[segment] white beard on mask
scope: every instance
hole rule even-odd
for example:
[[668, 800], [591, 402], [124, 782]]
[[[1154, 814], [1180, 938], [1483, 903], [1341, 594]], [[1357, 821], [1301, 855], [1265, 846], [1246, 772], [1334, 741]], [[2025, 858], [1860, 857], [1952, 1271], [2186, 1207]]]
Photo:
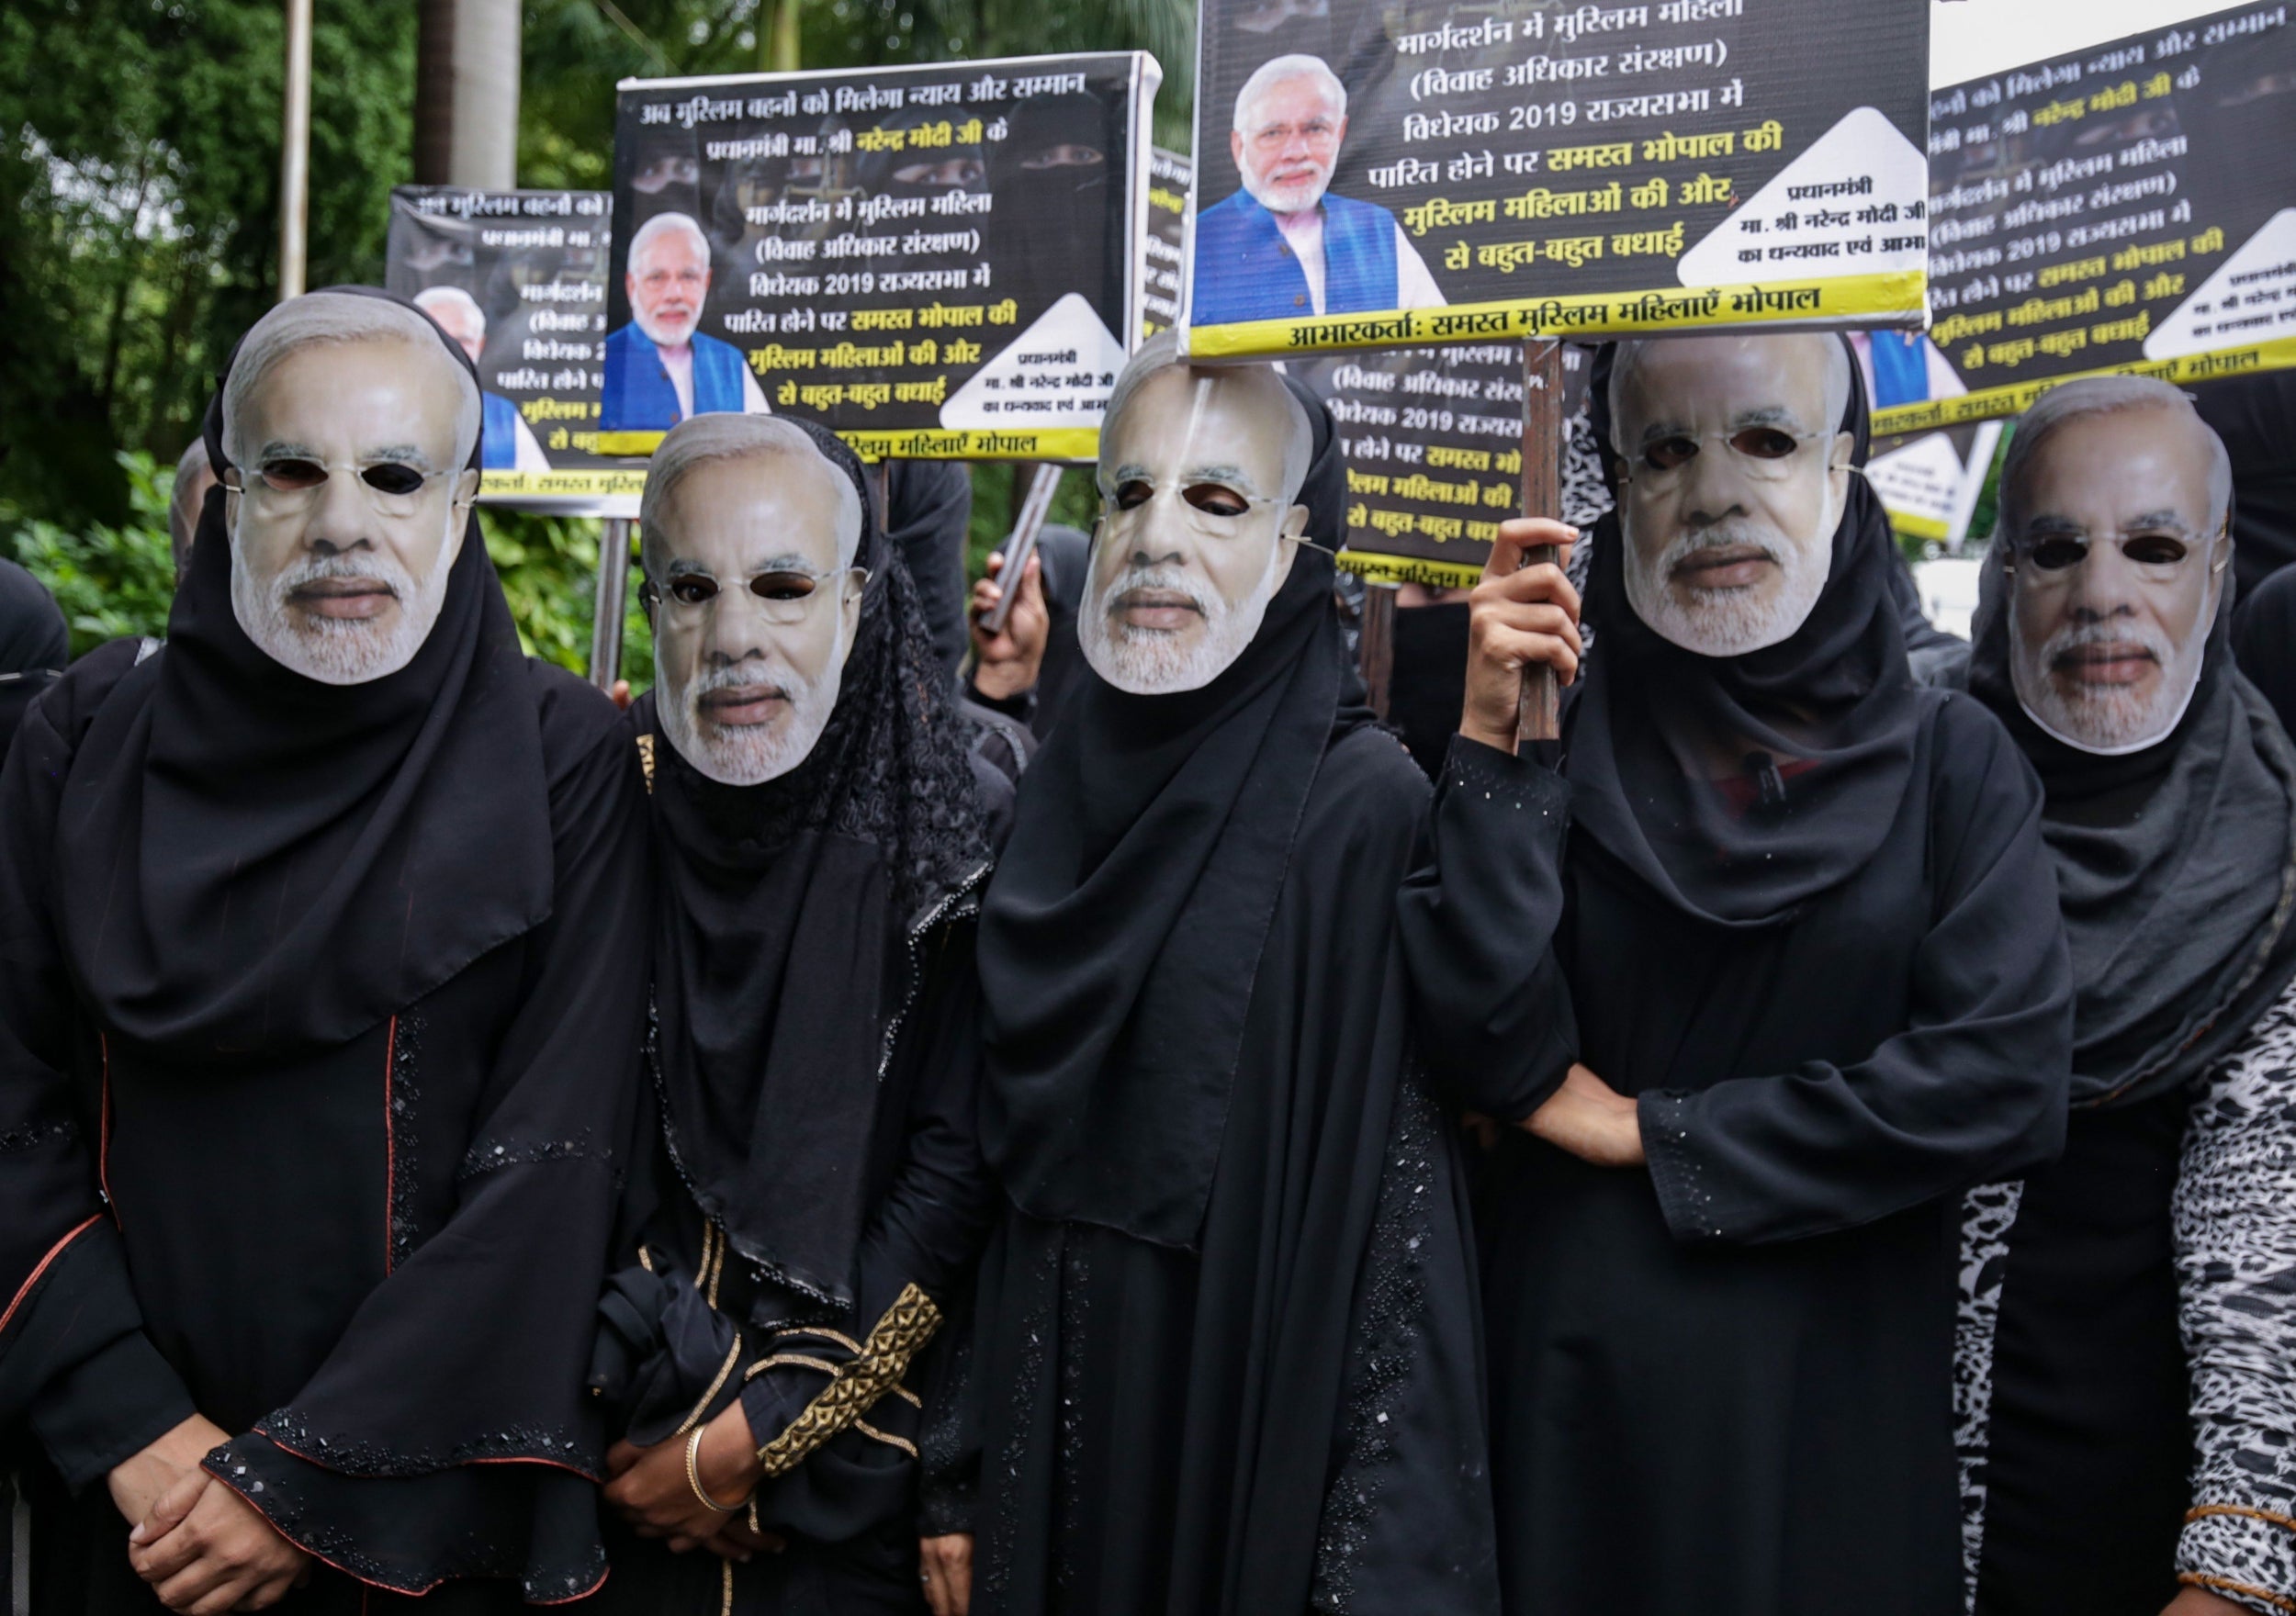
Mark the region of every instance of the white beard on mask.
[[[1667, 641], [1696, 655], [1717, 658], [1737, 656], [1784, 642], [1808, 619], [1830, 576], [1831, 539], [1840, 515], [1830, 488], [1817, 531], [1824, 539], [1814, 544], [1795, 544], [1770, 523], [1749, 517], [1733, 517], [1702, 530], [1679, 533], [1654, 562], [1645, 562], [1630, 531], [1622, 526], [1626, 545], [1624, 574], [1627, 601], [1645, 624]], [[1677, 565], [1705, 548], [1758, 544], [1780, 568], [1780, 587], [1766, 598], [1750, 589], [1696, 590], [1691, 604], [1681, 603], [1669, 584]]]
[[[251, 640], [279, 665], [315, 681], [340, 687], [374, 681], [404, 668], [421, 649], [440, 615], [456, 553], [450, 511], [447, 536], [427, 578], [418, 583], [395, 557], [384, 552], [306, 557], [264, 586], [245, 564], [235, 531], [232, 536], [231, 600], [235, 617]], [[400, 606], [394, 619], [386, 623], [373, 619], [332, 619], [289, 606], [292, 592], [319, 579], [376, 578], [391, 589]]]
[[[2052, 634], [2035, 656], [2013, 642], [2011, 649], [2012, 681], [2020, 707], [2034, 723], [2054, 738], [2090, 755], [2120, 757], [2155, 746], [2179, 723], [2194, 696], [2205, 650], [2205, 626], [2215, 615], [2212, 602], [2187, 647], [2178, 647], [2154, 625], [2131, 623], [2069, 624]], [[2155, 658], [2161, 674], [2148, 695], [2125, 685], [2077, 684], [2070, 697], [2050, 672], [2060, 655], [2090, 644], [2142, 644]]]
[[[1232, 665], [1256, 634], [1277, 588], [1279, 548], [1271, 545], [1266, 571], [1244, 600], [1232, 606], [1179, 569], [1155, 567], [1130, 567], [1103, 590], [1079, 622], [1080, 645], [1089, 665], [1113, 687], [1134, 695], [1175, 694], [1203, 688]], [[1180, 635], [1118, 623], [1109, 609], [1114, 600], [1135, 588], [1184, 595], [1197, 606], [1205, 620], [1204, 631], [1191, 648], [1183, 648]]]
[[[749, 660], [700, 673], [680, 690], [664, 685], [658, 693], [658, 715], [665, 736], [687, 762], [714, 782], [737, 787], [758, 785], [784, 775], [805, 761], [820, 739], [838, 701], [846, 656], [845, 634], [841, 629], [824, 674], [813, 680], [804, 680], [778, 658], [766, 664]], [[789, 701], [788, 718], [780, 724], [732, 725], [705, 724], [701, 714], [701, 698], [714, 690], [760, 685], [776, 687]]]

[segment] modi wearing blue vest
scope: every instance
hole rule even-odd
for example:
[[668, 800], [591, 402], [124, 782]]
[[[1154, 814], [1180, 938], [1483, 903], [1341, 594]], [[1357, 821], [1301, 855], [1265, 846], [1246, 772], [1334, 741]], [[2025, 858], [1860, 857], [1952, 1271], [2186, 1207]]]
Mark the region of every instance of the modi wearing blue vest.
[[1243, 189], [1201, 213], [1196, 222], [1192, 322], [1200, 325], [1444, 306], [1446, 298], [1390, 209], [1327, 194], [1346, 127], [1345, 87], [1322, 59], [1297, 53], [1273, 59], [1253, 73], [1238, 94], [1231, 138], [1232, 154], [1243, 179]]
[[625, 280], [633, 320], [607, 336], [601, 427], [607, 431], [663, 431], [693, 415], [716, 412], [770, 413], [762, 389], [737, 347], [697, 331], [712, 275], [709, 241], [695, 219], [682, 212], [665, 212], [647, 219], [630, 243]]

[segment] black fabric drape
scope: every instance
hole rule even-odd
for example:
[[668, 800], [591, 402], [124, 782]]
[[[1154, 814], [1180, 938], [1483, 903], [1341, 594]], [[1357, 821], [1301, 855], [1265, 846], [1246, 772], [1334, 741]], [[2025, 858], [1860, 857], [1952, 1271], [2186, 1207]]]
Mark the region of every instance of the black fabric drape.
[[1389, 720], [1401, 733], [1413, 758], [1432, 780], [1438, 776], [1452, 736], [1458, 732], [1464, 703], [1470, 608], [1464, 600], [1399, 610], [1394, 614], [1393, 662], [1390, 688]]
[[[145, 1042], [215, 1052], [323, 1049], [365, 1030], [550, 914], [549, 832], [541, 746], [524, 695], [525, 660], [472, 512], [435, 625], [406, 668], [359, 686], [330, 687], [286, 668], [250, 641], [231, 610], [231, 550], [219, 488], [208, 496], [191, 562], [171, 611], [167, 653], [129, 676], [146, 691], [100, 715], [83, 744], [63, 808], [56, 857], [66, 889], [115, 895], [114, 902], [66, 910], [63, 937], [77, 977], [106, 1026]], [[219, 387], [206, 425], [211, 462], [224, 472]], [[463, 351], [439, 332], [442, 350], [470, 371]]]
[[572, 676], [523, 659], [476, 530], [455, 564], [439, 624], [406, 671], [366, 687], [323, 687], [288, 673], [248, 644], [232, 616], [217, 494], [164, 648], [121, 642], [84, 657], [35, 709], [0, 780], [0, 1416], [26, 1412], [62, 1483], [42, 1499], [37, 1574], [61, 1608], [137, 1613], [155, 1606], [127, 1564], [103, 1475], [197, 1409], [232, 1432], [208, 1470], [323, 1563], [282, 1610], [355, 1610], [369, 1586], [407, 1593], [468, 1577], [436, 1599], [456, 1610], [579, 1596], [604, 1574], [592, 1487], [602, 1431], [582, 1381], [637, 1066], [650, 885], [638, 769], [610, 703]]
[[[969, 468], [959, 462], [923, 460], [892, 461], [888, 483], [887, 546], [903, 556], [943, 679], [953, 679], [969, 644], [967, 619], [966, 546], [973, 495]], [[873, 517], [873, 505], [864, 497]]]
[[23, 712], [65, 666], [69, 657], [69, 635], [63, 616], [54, 599], [30, 573], [12, 561], [0, 559], [0, 759], [4, 759]]
[[[1709, 658], [1676, 647], [1644, 624], [1626, 598], [1622, 521], [1615, 509], [1597, 525], [1584, 612], [1601, 651], [1590, 656], [1567, 738], [1575, 823], [1684, 914], [1725, 925], [1767, 925], [1850, 877], [1879, 851], [1908, 779], [1920, 712], [1908, 668], [1893, 580], [1897, 563], [1885, 510], [1863, 477], [1853, 473], [1832, 544], [1829, 577], [1807, 619], [1785, 642], [1737, 657]], [[1615, 489], [1607, 384], [1615, 349], [1604, 350], [1592, 379], [1593, 427]], [[1863, 382], [1852, 363], [1851, 397], [1839, 430], [1854, 434], [1851, 465], [1863, 466], [1871, 442]], [[1711, 779], [1710, 757], [1734, 760], [1739, 779]]]
[[2077, 993], [2073, 1099], [2076, 1105], [2137, 1104], [2183, 1087], [2241, 1038], [2296, 972], [2296, 754], [2268, 702], [2235, 666], [2231, 639], [2237, 580], [2228, 576], [2208, 634], [2196, 690], [2178, 724], [2155, 746], [2113, 758], [2084, 752], [2044, 733], [2022, 710], [2011, 683], [2007, 580], [1997, 551], [1985, 563], [1967, 688], [1995, 713], [2040, 774], [2045, 795], [2042, 828], [2054, 862]]
[[[1310, 789], [1341, 710], [1344, 655], [1328, 553], [1301, 545], [1254, 640], [1227, 669], [1199, 690], [1149, 697], [1120, 692], [1088, 669], [1030, 772], [1017, 806], [1012, 848], [991, 884], [982, 923], [982, 969], [989, 1074], [984, 1104], [984, 1146], [1015, 1205], [1036, 1217], [1097, 1223], [1170, 1247], [1195, 1245], [1218, 1158], [1254, 979]], [[1308, 398], [1317, 439], [1302, 501], [1315, 513], [1309, 537], [1336, 520], [1345, 461], [1327, 410]]]
[[[723, 1226], [736, 1251], [780, 1284], [845, 1308], [853, 1305], [853, 1255], [868, 1209], [861, 1164], [875, 1125], [887, 1025], [900, 1006], [910, 938], [988, 866], [989, 837], [953, 690], [940, 674], [912, 581], [864, 501], [859, 564], [872, 571], [836, 706], [811, 754], [785, 776], [749, 787], [711, 782], [658, 735], [654, 744], [656, 854], [661, 892], [656, 949], [658, 1059], [670, 1145], [703, 1213]], [[839, 439], [807, 426], [824, 454], [860, 488], [861, 466]], [[642, 733], [654, 733], [650, 693], [638, 718]]]
[[[2204, 384], [2189, 390], [2196, 410], [2224, 443], [2233, 467], [2235, 496], [2234, 525], [2236, 544], [2234, 566], [2243, 597], [2252, 596], [2267, 578], [2296, 560], [2296, 371], [2278, 370]], [[2269, 107], [2270, 98], [2262, 98], [2257, 107]]]

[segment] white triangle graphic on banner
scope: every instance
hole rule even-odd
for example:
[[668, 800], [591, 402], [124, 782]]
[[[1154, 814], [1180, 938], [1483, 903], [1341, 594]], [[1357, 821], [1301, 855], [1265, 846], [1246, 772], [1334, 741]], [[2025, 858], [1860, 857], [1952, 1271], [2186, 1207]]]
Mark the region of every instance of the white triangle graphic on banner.
[[994, 356], [949, 399], [940, 411], [941, 426], [951, 430], [1023, 430], [1097, 427], [1127, 354], [1082, 294], [1064, 294], [1020, 336]]
[[1679, 260], [1680, 281], [1689, 286], [1787, 281], [1918, 270], [1926, 267], [1928, 168], [1924, 155], [1875, 107], [1853, 108]]
[[2296, 208], [2285, 208], [2273, 217], [2147, 336], [2143, 348], [2146, 359], [2159, 361], [2296, 336]]
[[1952, 519], [1955, 496], [1966, 469], [1950, 432], [1937, 432], [1923, 435], [1902, 448], [1870, 460], [1866, 467], [1866, 478], [1887, 510], [1946, 525]]

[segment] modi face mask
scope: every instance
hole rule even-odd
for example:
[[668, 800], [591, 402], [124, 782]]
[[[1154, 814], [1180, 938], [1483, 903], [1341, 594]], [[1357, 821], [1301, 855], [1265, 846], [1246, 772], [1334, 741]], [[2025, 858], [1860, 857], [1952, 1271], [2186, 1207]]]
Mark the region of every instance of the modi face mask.
[[2205, 426], [2176, 399], [2174, 407], [2126, 408], [2062, 419], [2015, 467], [2003, 499], [2011, 518], [2007, 552], [2010, 678], [2020, 704], [2035, 724], [2056, 739], [2094, 755], [2120, 755], [2152, 746], [2174, 729], [2192, 700], [2233, 552], [2229, 534], [2212, 486], [2216, 454]]
[[[673, 479], [666, 498], [656, 503], [650, 487], [646, 517], [647, 600], [655, 621], [658, 713], [663, 735], [687, 762], [712, 780], [736, 787], [760, 784], [791, 771], [811, 755], [834, 711], [856, 634], [867, 574], [852, 565], [861, 530], [860, 499], [848, 479], [793, 427], [759, 418], [709, 415], [681, 425], [658, 452], [650, 477]], [[787, 434], [793, 443], [676, 464], [682, 435], [700, 436]]]
[[1305, 476], [1312, 441], [1304, 413], [1275, 375], [1261, 368], [1214, 370], [1165, 363], [1119, 393], [1102, 432], [1098, 480], [1102, 501], [1079, 634], [1083, 652], [1095, 671], [1121, 691], [1150, 696], [1200, 689], [1231, 666], [1256, 634], [1271, 599], [1288, 576], [1310, 513], [1294, 501]]
[[1612, 381], [1614, 448], [1624, 463], [1620, 502], [1626, 593], [1637, 615], [1658, 634], [1685, 650], [1716, 658], [1739, 656], [1786, 641], [1807, 619], [1829, 577], [1833, 536], [1846, 501], [1854, 436], [1838, 428], [1851, 396], [1850, 357], [1838, 341], [1819, 335], [1656, 340], [1625, 346]]
[[232, 556], [231, 599], [235, 617], [253, 643], [280, 665], [321, 683], [354, 686], [395, 673], [412, 661], [438, 618], [479, 477], [466, 466], [477, 432], [478, 394], [423, 317], [378, 299], [321, 293], [283, 304], [250, 332], [226, 387], [227, 516]]

